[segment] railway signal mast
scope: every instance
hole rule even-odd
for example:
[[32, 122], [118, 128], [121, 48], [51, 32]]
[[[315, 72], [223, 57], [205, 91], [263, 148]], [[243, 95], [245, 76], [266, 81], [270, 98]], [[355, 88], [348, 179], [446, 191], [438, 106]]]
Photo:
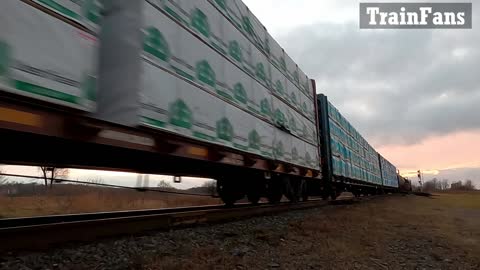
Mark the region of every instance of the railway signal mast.
[[418, 170], [417, 173], [418, 179], [419, 177], [419, 182], [421, 190], [422, 192], [423, 190], [422, 175], [421, 170]]

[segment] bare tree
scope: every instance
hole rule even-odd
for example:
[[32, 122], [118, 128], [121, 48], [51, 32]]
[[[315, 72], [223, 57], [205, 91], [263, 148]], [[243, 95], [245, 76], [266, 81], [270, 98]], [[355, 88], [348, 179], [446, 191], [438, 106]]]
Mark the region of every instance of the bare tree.
[[438, 189], [439, 185], [439, 180], [437, 178], [433, 178], [432, 180], [433, 184], [433, 190], [438, 190], [439, 188]]
[[[449, 180], [446, 179], [440, 180], [436, 178], [432, 178], [434, 179], [425, 182], [423, 186], [423, 190], [428, 191], [432, 191], [445, 190], [449, 188]], [[453, 183], [452, 185], [452, 189], [454, 189], [458, 183]]]
[[86, 182], [88, 182], [94, 184], [103, 184], [106, 182], [100, 177], [91, 177], [87, 179]]
[[471, 180], [466, 180], [464, 187], [465, 187], [465, 190], [474, 190], [475, 188], [475, 187], [472, 182]]
[[459, 182], [453, 182], [450, 187], [451, 190], [461, 190], [463, 186], [463, 185], [462, 181], [457, 181]]
[[46, 166], [40, 166], [39, 168], [42, 173], [42, 175], [44, 179], [44, 183], [47, 188], [48, 184], [48, 180], [50, 180], [50, 187], [52, 187], [53, 183], [54, 180], [58, 178], [67, 178], [69, 174], [69, 169], [65, 168], [52, 167]]
[[161, 189], [173, 189], [172, 185], [163, 180], [160, 180], [160, 181], [157, 186], [158, 187]]
[[435, 191], [437, 187], [437, 182], [438, 182], [437, 178], [432, 178], [434, 179], [424, 182], [423, 186], [423, 190], [426, 191]]
[[475, 189], [475, 187], [472, 182], [471, 180], [466, 180], [464, 185], [462, 181], [460, 181], [452, 183], [451, 188], [453, 190], [457, 190], [470, 191]]

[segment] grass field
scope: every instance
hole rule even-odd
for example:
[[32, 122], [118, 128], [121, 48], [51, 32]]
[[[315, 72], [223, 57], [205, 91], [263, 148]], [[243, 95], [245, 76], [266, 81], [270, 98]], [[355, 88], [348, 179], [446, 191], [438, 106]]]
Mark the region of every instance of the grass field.
[[[191, 250], [191, 253], [148, 257], [142, 261], [143, 269], [213, 269], [211, 265], [219, 265], [219, 269], [266, 269], [274, 267], [280, 269], [480, 269], [480, 191], [470, 193], [442, 193], [430, 198], [411, 195], [377, 199], [352, 205], [334, 206], [305, 212], [304, 218], [294, 217], [285, 225], [258, 227], [242, 231], [241, 235], [231, 238], [227, 244], [217, 245], [203, 243], [201, 248], [189, 249], [189, 242], [182, 249]], [[239, 246], [247, 247], [248, 252], [241, 256], [232, 255]]]
[[0, 218], [23, 217], [62, 214], [82, 213], [108, 211], [147, 209], [189, 206], [215, 204], [221, 203], [219, 199], [208, 197], [203, 197], [150, 192], [140, 192], [129, 190], [74, 186], [54, 186], [54, 189], [27, 196], [14, 196], [0, 195]]
[[474, 191], [470, 192], [450, 192], [434, 193], [436, 199], [436, 202], [446, 207], [460, 208], [471, 209], [480, 209], [480, 191]]

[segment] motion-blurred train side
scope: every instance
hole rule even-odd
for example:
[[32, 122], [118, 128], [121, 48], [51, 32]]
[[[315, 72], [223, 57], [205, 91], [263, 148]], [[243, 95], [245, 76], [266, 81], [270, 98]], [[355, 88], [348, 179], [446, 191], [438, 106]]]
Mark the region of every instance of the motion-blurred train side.
[[9, 164], [38, 165], [130, 171], [144, 173], [202, 177], [217, 179], [218, 194], [227, 205], [246, 197], [251, 203], [258, 203], [263, 196], [273, 203], [279, 202], [283, 196], [294, 202], [317, 196], [334, 199], [343, 191], [366, 195], [410, 190], [409, 182], [397, 175], [397, 168], [375, 150], [323, 94], [317, 94], [316, 83], [307, 76], [241, 0], [220, 1], [208, 0], [151, 1], [147, 0], [117, 1], [76, 1], [0, 0], [0, 130], [2, 155], [0, 162]]

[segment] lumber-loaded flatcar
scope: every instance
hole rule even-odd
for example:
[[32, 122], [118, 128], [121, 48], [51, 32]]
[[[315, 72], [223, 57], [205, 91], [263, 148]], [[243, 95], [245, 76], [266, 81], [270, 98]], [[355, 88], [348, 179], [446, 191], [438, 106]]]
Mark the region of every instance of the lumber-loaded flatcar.
[[142, 0], [122, 1], [62, 1], [58, 3], [35, 0], [0, 0], [0, 146], [2, 150], [0, 162], [8, 164], [41, 165], [128, 171], [144, 173], [216, 178], [218, 193], [223, 201], [230, 205], [245, 197], [254, 204], [264, 197], [276, 204], [284, 196], [294, 202], [307, 199], [311, 195], [336, 198], [341, 191], [349, 190], [356, 194], [369, 194], [398, 189], [392, 179], [396, 177], [394, 166], [380, 156], [323, 95], [317, 95], [315, 84], [281, 47], [241, 0], [221, 1], [197, 0], [155, 1]]
[[326, 190], [324, 196], [328, 195], [335, 199], [342, 191], [348, 191], [357, 196], [361, 195], [378, 194], [389, 190], [398, 188], [398, 183], [392, 179], [397, 179], [395, 167], [378, 153], [361, 135], [328, 99], [324, 94], [317, 95], [320, 143], [323, 178], [324, 182], [323, 186]]

